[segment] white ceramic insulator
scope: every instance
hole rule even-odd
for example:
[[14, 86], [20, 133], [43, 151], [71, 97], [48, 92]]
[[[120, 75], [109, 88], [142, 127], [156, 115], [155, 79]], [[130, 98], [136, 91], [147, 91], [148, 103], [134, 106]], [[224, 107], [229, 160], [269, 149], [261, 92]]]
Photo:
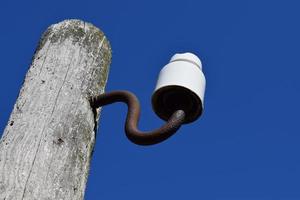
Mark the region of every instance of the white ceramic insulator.
[[161, 88], [169, 86], [180, 86], [188, 89], [196, 94], [200, 99], [202, 103], [202, 107], [203, 107], [206, 82], [205, 77], [202, 71], [202, 64], [200, 59], [195, 55], [191, 53], [181, 53], [179, 54], [175, 54], [171, 59], [169, 63], [160, 71], [156, 87], [154, 92]]

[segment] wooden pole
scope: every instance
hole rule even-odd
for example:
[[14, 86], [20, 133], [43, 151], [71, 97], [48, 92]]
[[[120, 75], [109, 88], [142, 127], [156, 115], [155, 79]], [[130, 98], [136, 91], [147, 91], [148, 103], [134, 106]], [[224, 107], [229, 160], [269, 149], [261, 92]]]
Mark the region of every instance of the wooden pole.
[[92, 96], [103, 93], [106, 84], [111, 56], [111, 49], [108, 41], [102, 32], [91, 24], [76, 20], [66, 20], [60, 23], [50, 26], [43, 35], [38, 46], [18, 98], [0, 142], [0, 200], [83, 200], [95, 138], [95, 131], [97, 127], [98, 113], [93, 112], [88, 99]]

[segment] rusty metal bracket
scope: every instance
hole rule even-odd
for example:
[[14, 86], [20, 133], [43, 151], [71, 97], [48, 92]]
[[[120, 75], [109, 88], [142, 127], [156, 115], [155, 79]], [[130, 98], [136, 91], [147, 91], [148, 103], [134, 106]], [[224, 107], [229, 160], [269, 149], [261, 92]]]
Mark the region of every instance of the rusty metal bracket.
[[118, 102], [122, 102], [128, 105], [128, 109], [125, 126], [125, 130], [127, 138], [132, 142], [139, 145], [151, 145], [159, 143], [167, 139], [175, 133], [185, 121], [185, 112], [182, 110], [178, 110], [173, 113], [166, 123], [159, 128], [154, 130], [145, 132], [141, 131], [137, 128], [140, 115], [140, 105], [138, 100], [136, 96], [132, 93], [128, 91], [112, 91], [114, 92], [105, 93], [92, 98], [90, 102], [93, 108], [98, 108], [110, 104]]

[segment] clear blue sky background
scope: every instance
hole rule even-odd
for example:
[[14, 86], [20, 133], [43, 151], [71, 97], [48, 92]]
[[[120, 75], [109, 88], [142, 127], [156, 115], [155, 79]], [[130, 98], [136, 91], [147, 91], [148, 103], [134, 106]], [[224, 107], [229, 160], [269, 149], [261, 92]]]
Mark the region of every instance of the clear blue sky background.
[[295, 0], [270, 1], [264, 0], [226, 0], [181, 0], [165, 1], [161, 0], [141, 1], [92, 0], [80, 1], [71, 0], [27, 1], [2, 0], [0, 4], [0, 53], [1, 57], [0, 78], [0, 135], [5, 127], [37, 44], [41, 34], [50, 24], [69, 18], [79, 18], [93, 23], [104, 31], [111, 43], [113, 51], [113, 57], [107, 90], [128, 89], [135, 93], [141, 99], [142, 113], [140, 124], [141, 129], [151, 129], [163, 123], [152, 113], [150, 98], [159, 71], [174, 53], [189, 51], [196, 53], [203, 60], [203, 67], [207, 80], [207, 89], [205, 103], [205, 111], [203, 117], [195, 123], [182, 127], [178, 134], [162, 144], [149, 147], [136, 146], [127, 140], [123, 131], [126, 108], [122, 103], [105, 107], [102, 111], [100, 133], [97, 138], [86, 195], [87, 200], [103, 199], [108, 200], [124, 199], [137, 200], [169, 199], [178, 200], [187, 199], [191, 200], [206, 199], [230, 200], [247, 199], [279, 199], [290, 200], [300, 199], [300, 125], [299, 121], [300, 105], [300, 2]]

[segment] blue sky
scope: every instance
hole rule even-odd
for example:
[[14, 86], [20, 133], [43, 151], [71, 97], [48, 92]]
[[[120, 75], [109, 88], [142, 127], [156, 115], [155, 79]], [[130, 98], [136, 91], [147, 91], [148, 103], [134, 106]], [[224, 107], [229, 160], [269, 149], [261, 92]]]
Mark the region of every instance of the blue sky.
[[88, 0], [84, 1], [25, 1], [3, 0], [0, 4], [0, 45], [1, 60], [0, 75], [0, 134], [3, 132], [41, 34], [49, 25], [68, 18], [78, 18], [92, 23], [103, 30], [111, 43], [113, 56], [107, 90], [124, 89], [134, 92], [140, 98], [142, 109], [140, 128], [144, 130], [159, 126], [162, 122], [153, 113], [150, 100], [159, 70], [165, 65], [174, 53], [190, 51], [196, 53], [203, 61], [203, 69], [207, 79], [204, 117], [194, 123], [185, 126], [174, 136], [164, 143], [149, 147], [136, 146], [128, 141], [123, 132], [126, 107], [120, 103], [105, 107], [102, 112], [100, 128], [96, 143], [86, 195], [86, 200], [102, 199], [115, 199], [148, 200], [159, 199], [188, 200], [208, 199], [225, 200], [276, 199], [291, 200], [300, 199], [300, 126], [299, 121], [300, 103], [300, 25], [300, 2], [295, 0], [283, 1], [269, 0], [230, 0], [224, 1], [220, 0], [126, 1], [109, 0], [105, 1]]

